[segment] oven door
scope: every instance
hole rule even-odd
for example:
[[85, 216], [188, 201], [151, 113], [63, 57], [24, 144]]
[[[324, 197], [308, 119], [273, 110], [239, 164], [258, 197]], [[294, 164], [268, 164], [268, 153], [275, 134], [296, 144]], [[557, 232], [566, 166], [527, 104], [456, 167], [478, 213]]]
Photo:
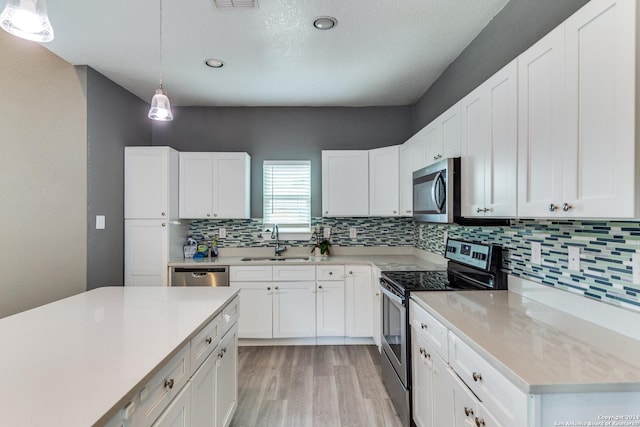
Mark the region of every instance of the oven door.
[[381, 283], [380, 287], [382, 294], [382, 348], [402, 383], [406, 388], [408, 384], [407, 379], [408, 375], [407, 358], [407, 317], [406, 299], [402, 296], [398, 295], [385, 287], [383, 283], [384, 279], [381, 279]]

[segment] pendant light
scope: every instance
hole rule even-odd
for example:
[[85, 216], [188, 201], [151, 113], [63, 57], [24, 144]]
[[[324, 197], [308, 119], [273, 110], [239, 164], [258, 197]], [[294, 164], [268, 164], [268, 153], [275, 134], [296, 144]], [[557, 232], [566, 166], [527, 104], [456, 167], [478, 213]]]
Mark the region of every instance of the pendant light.
[[162, 0], [160, 0], [160, 86], [156, 91], [151, 101], [151, 106], [148, 115], [150, 119], [158, 121], [169, 121], [173, 120], [173, 117], [170, 106], [170, 102], [163, 88], [163, 41], [162, 37], [163, 19], [163, 15]]
[[29, 40], [39, 42], [48, 42], [54, 39], [54, 33], [49, 20], [46, 7], [45, 0], [8, 0], [3, 11], [0, 15], [0, 26], [6, 31], [18, 37]]

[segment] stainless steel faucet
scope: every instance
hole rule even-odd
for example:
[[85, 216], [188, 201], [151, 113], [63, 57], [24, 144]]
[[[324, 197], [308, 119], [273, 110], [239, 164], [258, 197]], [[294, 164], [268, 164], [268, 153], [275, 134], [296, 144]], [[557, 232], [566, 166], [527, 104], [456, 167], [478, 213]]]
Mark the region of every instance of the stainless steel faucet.
[[284, 253], [287, 249], [286, 245], [280, 245], [279, 238], [279, 229], [277, 224], [274, 224], [273, 230], [271, 235], [271, 239], [275, 239], [276, 240], [275, 251], [275, 256], [280, 256], [283, 251]]

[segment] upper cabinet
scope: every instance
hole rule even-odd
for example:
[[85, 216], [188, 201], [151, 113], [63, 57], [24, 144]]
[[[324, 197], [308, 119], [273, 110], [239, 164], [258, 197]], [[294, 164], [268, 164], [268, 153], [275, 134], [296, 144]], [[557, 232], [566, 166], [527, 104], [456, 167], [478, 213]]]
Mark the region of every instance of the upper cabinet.
[[425, 166], [444, 158], [460, 157], [461, 153], [461, 129], [460, 112], [461, 104], [458, 102], [443, 113], [423, 129], [426, 147], [425, 158]]
[[369, 216], [369, 156], [367, 150], [322, 150], [322, 216]]
[[177, 151], [169, 147], [148, 147], [125, 147], [125, 178], [124, 215], [126, 219], [162, 219], [177, 218], [178, 212], [178, 174], [179, 156]]
[[413, 214], [413, 172], [426, 166], [424, 159], [425, 157], [425, 146], [422, 133], [418, 132], [406, 142], [400, 146], [400, 169], [399, 174], [400, 184], [400, 215], [411, 217]]
[[516, 192], [517, 164], [517, 61], [513, 61], [482, 84], [461, 101], [461, 123], [463, 151], [461, 160], [462, 186], [462, 215], [468, 217], [515, 217], [517, 201]]
[[609, 218], [633, 218], [638, 216], [638, 208], [635, 137], [636, 115], [636, 2], [623, 0], [592, 0], [520, 57], [519, 114], [519, 183], [518, 202], [519, 216], [526, 217]]
[[399, 146], [392, 146], [369, 150], [369, 215], [374, 216], [398, 216], [400, 209], [399, 205], [400, 201], [399, 192]]
[[220, 153], [200, 152], [186, 152], [180, 154], [180, 218], [196, 219], [249, 218], [250, 214], [250, 156], [246, 153], [224, 152]]

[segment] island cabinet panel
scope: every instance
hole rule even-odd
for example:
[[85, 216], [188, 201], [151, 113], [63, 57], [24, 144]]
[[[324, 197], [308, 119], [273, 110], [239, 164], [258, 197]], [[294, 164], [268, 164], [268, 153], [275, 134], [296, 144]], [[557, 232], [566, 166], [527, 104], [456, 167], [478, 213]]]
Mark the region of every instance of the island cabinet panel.
[[191, 401], [191, 416], [192, 426], [214, 426], [216, 415], [215, 404], [216, 400], [217, 368], [216, 363], [218, 359], [218, 353], [214, 352], [208, 356], [204, 362], [198, 369], [191, 379], [191, 390], [192, 394]]
[[215, 427], [228, 427], [232, 419], [237, 406], [238, 398], [238, 336], [237, 325], [234, 325], [227, 333], [220, 342], [217, 355], [216, 370], [215, 414]]
[[188, 427], [197, 425], [192, 423], [191, 412], [191, 385], [187, 384], [171, 402], [164, 412], [160, 416], [152, 425], [152, 427]]

